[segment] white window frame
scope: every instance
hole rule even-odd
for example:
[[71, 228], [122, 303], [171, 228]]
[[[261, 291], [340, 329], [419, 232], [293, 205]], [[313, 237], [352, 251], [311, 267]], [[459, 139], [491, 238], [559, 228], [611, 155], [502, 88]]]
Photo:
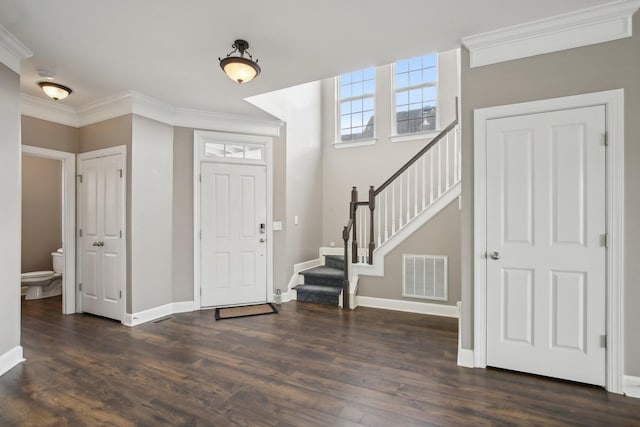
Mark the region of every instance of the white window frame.
[[[413, 141], [421, 139], [431, 139], [439, 134], [441, 130], [440, 113], [440, 85], [439, 72], [440, 68], [438, 52], [433, 52], [436, 57], [436, 62], [435, 66], [436, 70], [436, 80], [435, 84], [436, 94], [436, 115], [435, 117], [436, 125], [434, 130], [417, 132], [412, 133], [398, 134], [397, 129], [397, 124], [396, 97], [397, 93], [396, 82], [396, 63], [397, 61], [391, 64], [390, 89], [391, 87], [391, 115], [390, 119], [392, 132], [389, 138], [390, 142], [400, 142]], [[403, 60], [412, 59], [412, 58], [403, 59]], [[429, 53], [426, 54], [421, 56], [429, 55]]]
[[[334, 79], [334, 103], [335, 111], [334, 115], [335, 119], [335, 138], [334, 147], [338, 149], [345, 148], [350, 148], [375, 144], [377, 140], [377, 127], [376, 123], [377, 101], [377, 71], [376, 67], [367, 67], [363, 69], [373, 68], [374, 72], [374, 91], [372, 95], [373, 99], [374, 109], [373, 137], [353, 140], [343, 142], [341, 136], [341, 112], [340, 105], [342, 100], [340, 96], [340, 76], [336, 76]], [[362, 95], [361, 98], [368, 97], [367, 95]], [[350, 99], [355, 99], [359, 97], [351, 97]]]

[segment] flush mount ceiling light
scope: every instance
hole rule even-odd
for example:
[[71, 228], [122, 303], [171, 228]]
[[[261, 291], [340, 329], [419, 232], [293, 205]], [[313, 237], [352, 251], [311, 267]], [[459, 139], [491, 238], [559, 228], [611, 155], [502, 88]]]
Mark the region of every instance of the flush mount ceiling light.
[[43, 81], [38, 83], [38, 84], [42, 89], [45, 93], [45, 94], [54, 100], [60, 100], [65, 99], [68, 95], [72, 93], [71, 89], [65, 86], [56, 83]]
[[[236, 40], [232, 46], [234, 50], [228, 54], [224, 59], [219, 58], [220, 66], [227, 75], [230, 78], [240, 84], [250, 81], [258, 75], [260, 74], [261, 70], [258, 64], [257, 65], [258, 60], [253, 61], [252, 56], [247, 50], [249, 47], [249, 43], [244, 40]], [[237, 52], [241, 55], [239, 56], [230, 56]], [[245, 51], [249, 58], [244, 57]]]

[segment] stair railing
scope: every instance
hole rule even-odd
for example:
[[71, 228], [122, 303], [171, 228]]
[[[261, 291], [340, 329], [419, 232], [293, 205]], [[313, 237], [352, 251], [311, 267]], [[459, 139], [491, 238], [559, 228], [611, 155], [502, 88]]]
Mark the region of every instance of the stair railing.
[[[373, 264], [373, 250], [386, 242], [445, 193], [461, 181], [461, 147], [459, 138], [457, 101], [456, 97], [456, 115], [454, 120], [407, 162], [377, 188], [370, 186], [368, 192], [368, 201], [358, 201], [358, 189], [352, 186], [349, 208], [349, 222], [343, 229], [344, 255], [343, 306], [349, 309], [349, 278], [348, 274], [349, 254], [349, 240], [351, 240], [351, 261], [355, 264], [362, 263]], [[367, 205], [368, 209], [358, 209]]]

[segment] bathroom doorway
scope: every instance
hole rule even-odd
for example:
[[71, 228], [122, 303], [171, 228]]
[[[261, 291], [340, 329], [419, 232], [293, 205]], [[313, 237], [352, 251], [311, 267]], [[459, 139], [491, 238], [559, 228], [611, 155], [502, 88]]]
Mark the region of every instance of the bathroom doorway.
[[[38, 270], [53, 270], [51, 252], [56, 252], [61, 246], [64, 263], [64, 272], [62, 276], [62, 313], [67, 314], [76, 313], [75, 270], [75, 248], [76, 244], [75, 231], [75, 196], [76, 155], [72, 153], [23, 145], [22, 153], [29, 162], [28, 167], [32, 169], [41, 166], [49, 168], [57, 166], [51, 163], [48, 167], [46, 162], [38, 163], [38, 159], [47, 159], [57, 161], [60, 168], [58, 178], [60, 203], [56, 203], [54, 209], [44, 209], [40, 212], [34, 212], [27, 214], [35, 218], [33, 223], [35, 224], [38, 217], [56, 217], [60, 227], [53, 227], [59, 230], [58, 237], [61, 241], [61, 245], [50, 243], [48, 245], [58, 246], [49, 250], [43, 250], [41, 244], [46, 245], [45, 240], [51, 242], [55, 240], [56, 231], [46, 232], [24, 229], [30, 224], [23, 224], [23, 239], [30, 239], [29, 243], [23, 241], [23, 245], [27, 245], [27, 251], [35, 251], [33, 256], [27, 255], [29, 259], [22, 260], [22, 272], [31, 271], [34, 267]], [[37, 188], [37, 182], [22, 183], [33, 188]], [[34, 238], [41, 238], [42, 242], [32, 242]], [[61, 207], [59, 214], [54, 212]], [[47, 183], [40, 183], [44, 187]], [[42, 193], [39, 197], [46, 197]]]

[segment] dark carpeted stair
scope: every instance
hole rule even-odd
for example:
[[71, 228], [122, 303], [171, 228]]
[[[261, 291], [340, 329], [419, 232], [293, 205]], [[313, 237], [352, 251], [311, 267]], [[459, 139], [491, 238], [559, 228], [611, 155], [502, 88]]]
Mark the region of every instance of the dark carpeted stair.
[[338, 305], [343, 283], [343, 268], [344, 258], [340, 256], [327, 255], [325, 258], [325, 265], [307, 270], [300, 273], [304, 279], [304, 283], [295, 287], [298, 301], [309, 302], [332, 305]]

